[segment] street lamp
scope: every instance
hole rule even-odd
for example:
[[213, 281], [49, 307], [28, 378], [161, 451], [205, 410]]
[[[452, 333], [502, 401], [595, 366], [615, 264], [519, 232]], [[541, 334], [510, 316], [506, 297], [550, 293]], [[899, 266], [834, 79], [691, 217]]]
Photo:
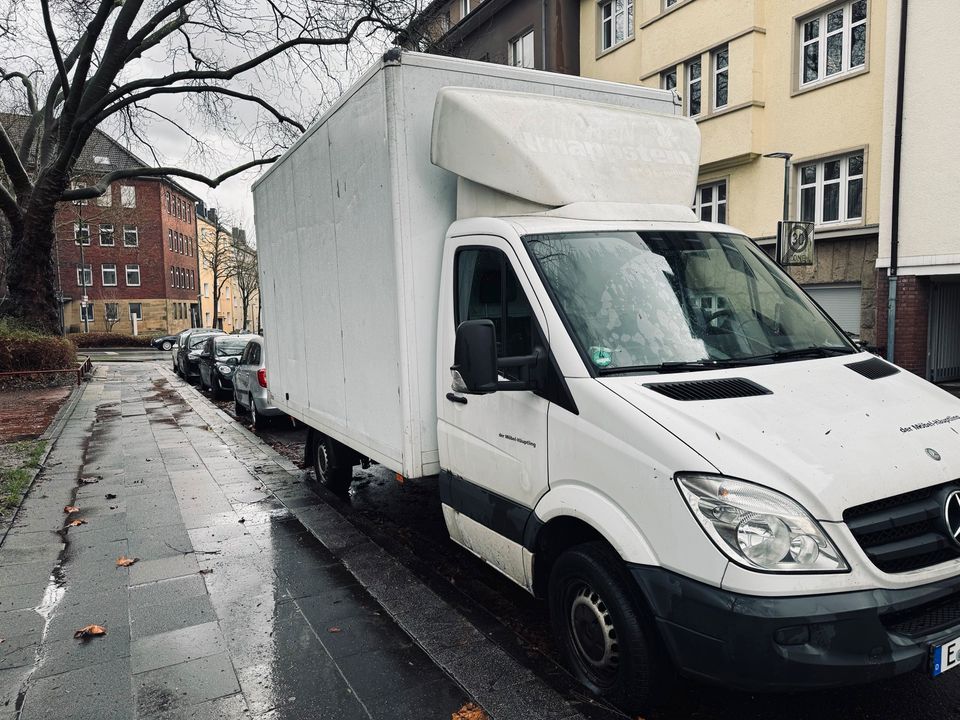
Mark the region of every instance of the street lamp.
[[[788, 222], [789, 218], [790, 180], [791, 163], [792, 153], [780, 151], [762, 155], [767, 158], [782, 158], [784, 162], [783, 204], [783, 212], [782, 217], [783, 223]], [[778, 264], [781, 262], [781, 233], [779, 229], [776, 236], [775, 251], [775, 259]]]

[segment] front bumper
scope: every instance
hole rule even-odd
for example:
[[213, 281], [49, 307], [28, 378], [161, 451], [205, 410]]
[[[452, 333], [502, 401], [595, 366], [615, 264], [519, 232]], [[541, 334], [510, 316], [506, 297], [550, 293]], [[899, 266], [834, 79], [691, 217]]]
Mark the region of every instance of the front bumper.
[[675, 665], [687, 675], [751, 691], [774, 691], [842, 686], [869, 682], [916, 670], [927, 672], [931, 647], [960, 635], [960, 578], [902, 590], [870, 590], [836, 594], [783, 597], [761, 597], [730, 593], [655, 567], [631, 566], [630, 571], [652, 609], [662, 638]]

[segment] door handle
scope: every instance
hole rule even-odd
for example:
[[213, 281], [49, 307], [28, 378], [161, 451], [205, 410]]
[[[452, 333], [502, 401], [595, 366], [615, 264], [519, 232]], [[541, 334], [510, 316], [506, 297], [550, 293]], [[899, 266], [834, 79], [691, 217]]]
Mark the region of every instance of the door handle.
[[453, 402], [466, 405], [468, 401], [467, 398], [457, 395], [452, 392], [446, 393], [446, 399]]

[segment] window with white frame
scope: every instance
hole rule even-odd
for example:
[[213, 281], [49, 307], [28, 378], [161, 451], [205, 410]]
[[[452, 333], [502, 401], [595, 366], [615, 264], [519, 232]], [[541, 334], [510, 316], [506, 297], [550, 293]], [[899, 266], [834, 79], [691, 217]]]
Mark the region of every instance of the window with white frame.
[[675, 90], [677, 86], [677, 68], [673, 67], [672, 69], [665, 71], [661, 73], [660, 82], [661, 88], [667, 90]]
[[116, 322], [119, 318], [119, 303], [105, 303], [105, 319]]
[[805, 86], [845, 74], [864, 67], [866, 62], [868, 0], [854, 0], [834, 6], [819, 14], [802, 19], [799, 24], [800, 40], [800, 85]]
[[129, 314], [137, 318], [137, 320], [143, 320], [142, 311], [142, 303], [129, 303]]
[[[81, 182], [77, 181], [71, 181], [71, 189], [76, 190], [81, 189], [87, 187], [86, 183]], [[71, 202], [77, 206], [88, 205], [88, 200], [84, 199], [76, 199]]]
[[700, 115], [702, 108], [702, 61], [699, 57], [686, 63], [687, 105], [687, 116], [694, 117]]
[[126, 284], [128, 286], [140, 286], [140, 268], [138, 264], [128, 264], [125, 266]]
[[99, 196], [96, 200], [96, 204], [101, 207], [112, 207], [112, 186], [108, 186], [106, 192]]
[[864, 170], [864, 151], [857, 151], [846, 155], [824, 159], [816, 162], [799, 164], [797, 169], [800, 216], [801, 220], [821, 225], [861, 221], [863, 216]]
[[719, 109], [728, 105], [729, 55], [729, 50], [727, 44], [711, 52], [713, 75], [712, 96], [714, 109]]
[[632, 37], [634, 33], [634, 0], [609, 0], [600, 4], [599, 8], [601, 24], [601, 50], [606, 50], [619, 44]]
[[80, 287], [92, 287], [93, 283], [92, 267], [89, 263], [82, 266], [82, 267], [78, 265], [77, 270], [77, 285]]
[[86, 304], [80, 303], [80, 320], [81, 322], [85, 320], [90, 321], [94, 321], [93, 303], [87, 302]]
[[115, 243], [114, 238], [114, 225], [102, 223], [99, 227], [99, 244], [102, 246], [114, 246]]
[[532, 29], [522, 35], [510, 41], [508, 49], [508, 56], [509, 64], [516, 67], [531, 68], [535, 68], [534, 39], [534, 34]]
[[81, 221], [81, 222], [74, 223], [74, 232], [75, 244], [80, 245], [85, 245], [89, 246], [91, 241], [90, 236], [89, 224]]
[[136, 188], [133, 186], [121, 186], [121, 206], [125, 208], [136, 208]]
[[720, 181], [701, 185], [697, 188], [693, 209], [700, 220], [708, 222], [727, 223], [727, 183], [725, 179]]
[[461, 18], [465, 17], [469, 14], [471, 9], [470, 6], [470, 0], [460, 0], [460, 14]]
[[669, 8], [679, 2], [679, 0], [664, 0], [664, 9]]
[[139, 245], [138, 228], [134, 225], [124, 225], [123, 230], [123, 243], [125, 247], [135, 247]]
[[103, 264], [101, 269], [102, 279], [102, 284], [105, 286], [117, 286], [117, 272], [115, 264]]

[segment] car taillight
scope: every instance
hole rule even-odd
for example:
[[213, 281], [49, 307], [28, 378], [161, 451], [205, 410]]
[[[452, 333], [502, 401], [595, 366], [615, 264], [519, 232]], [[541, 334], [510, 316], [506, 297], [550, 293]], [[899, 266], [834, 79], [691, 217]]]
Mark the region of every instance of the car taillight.
[[267, 389], [266, 369], [262, 368], [257, 371], [257, 379], [260, 386]]

